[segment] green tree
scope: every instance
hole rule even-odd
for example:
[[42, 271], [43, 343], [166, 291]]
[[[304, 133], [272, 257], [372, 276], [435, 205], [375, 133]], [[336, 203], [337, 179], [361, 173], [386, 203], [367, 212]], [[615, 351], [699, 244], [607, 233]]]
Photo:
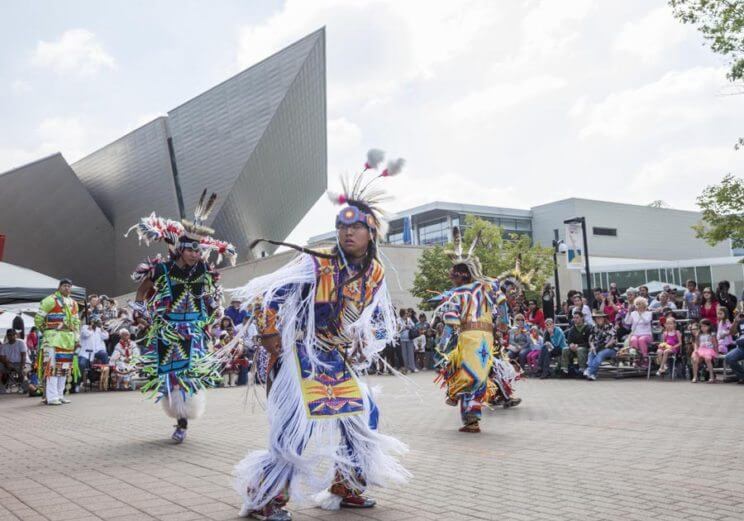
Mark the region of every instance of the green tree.
[[732, 240], [733, 247], [738, 248], [744, 247], [744, 179], [728, 174], [723, 179], [720, 184], [707, 186], [697, 199], [697, 203], [702, 211], [702, 222], [697, 225], [693, 226], [697, 237], [706, 240], [711, 246], [728, 239]]
[[727, 74], [728, 80], [735, 81], [744, 79], [744, 2], [737, 0], [669, 0], [669, 5], [673, 8], [674, 16], [684, 23], [696, 25], [698, 29], [709, 43], [712, 50], [730, 59], [731, 67]]
[[[481, 239], [475, 251], [482, 264], [484, 275], [495, 277], [513, 271], [519, 256], [522, 275], [530, 280], [530, 286], [538, 290], [553, 273], [552, 249], [531, 244], [531, 239], [528, 235], [511, 234], [505, 239], [502, 227], [476, 217], [467, 216], [463, 242], [465, 252], [480, 231]], [[433, 296], [433, 292], [439, 293], [452, 287], [448, 275], [451, 264], [443, 246], [435, 246], [424, 250], [419, 260], [411, 293], [422, 300], [422, 306], [426, 307], [425, 301]]]

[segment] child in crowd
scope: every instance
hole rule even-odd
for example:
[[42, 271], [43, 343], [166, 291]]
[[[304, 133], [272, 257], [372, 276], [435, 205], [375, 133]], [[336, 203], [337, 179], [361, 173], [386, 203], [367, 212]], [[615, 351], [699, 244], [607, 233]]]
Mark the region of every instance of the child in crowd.
[[682, 337], [680, 332], [676, 326], [676, 319], [671, 315], [665, 316], [664, 329], [662, 335], [662, 340], [658, 347], [657, 354], [657, 360], [659, 364], [659, 369], [656, 374], [662, 377], [667, 371], [667, 362], [669, 357], [678, 354], [682, 341]]
[[712, 331], [712, 325], [709, 319], [702, 319], [699, 324], [699, 328], [691, 328], [694, 338], [694, 349], [692, 355], [693, 374], [692, 383], [697, 383], [698, 379], [698, 372], [701, 360], [704, 360], [708, 369], [709, 375], [708, 383], [716, 383], [715, 374], [713, 368], [713, 361], [717, 356], [717, 351], [716, 338]]
[[526, 360], [533, 372], [537, 372], [537, 363], [544, 344], [544, 339], [540, 332], [540, 328], [536, 325], [530, 327], [530, 340], [531, 344], [529, 354], [528, 352]]
[[717, 320], [718, 322], [716, 332], [716, 337], [718, 349], [718, 353], [723, 354], [727, 354], [730, 346], [733, 344], [733, 340], [731, 332], [732, 324], [728, 317], [728, 309], [722, 305], [717, 308]]

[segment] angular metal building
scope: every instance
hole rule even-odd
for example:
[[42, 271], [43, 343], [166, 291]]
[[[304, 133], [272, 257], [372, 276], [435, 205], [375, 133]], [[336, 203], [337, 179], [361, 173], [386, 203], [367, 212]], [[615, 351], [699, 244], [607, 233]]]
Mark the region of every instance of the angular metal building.
[[[85, 211], [97, 214], [97, 219], [82, 218], [74, 224], [86, 243], [71, 248], [70, 257], [49, 262], [54, 253], [46, 248], [47, 238], [58, 233], [59, 222], [53, 217], [36, 221], [33, 231], [25, 227], [22, 207], [33, 199], [43, 207], [52, 206], [53, 194], [39, 192], [38, 183], [22, 173], [37, 163], [0, 175], [0, 208], [0, 224], [0, 234], [6, 234], [6, 260], [56, 276], [71, 275], [92, 291], [122, 294], [134, 290], [129, 274], [141, 259], [164, 249], [139, 245], [135, 237], [124, 238], [125, 231], [141, 217], [153, 211], [164, 217], [189, 218], [204, 187], [220, 196], [210, 221], [217, 237], [235, 243], [242, 260], [274, 251], [261, 244], [259, 252], [247, 252], [249, 241], [257, 236], [286, 237], [322, 194], [327, 180], [325, 34], [322, 28], [299, 41], [154, 120], [71, 165], [71, 170], [60, 155], [53, 156], [56, 170], [65, 167], [77, 184], [77, 199], [89, 201]], [[28, 202], [8, 206], [11, 186]], [[24, 243], [31, 232], [36, 238], [32, 247]], [[17, 221], [18, 233], [5, 230]], [[95, 223], [95, 232], [87, 226]]]

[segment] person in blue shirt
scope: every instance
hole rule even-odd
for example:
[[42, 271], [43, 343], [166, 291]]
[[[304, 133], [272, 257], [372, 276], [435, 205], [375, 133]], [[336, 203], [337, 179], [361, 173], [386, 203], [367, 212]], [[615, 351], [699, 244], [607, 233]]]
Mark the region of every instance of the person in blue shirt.
[[546, 330], [544, 336], [544, 341], [538, 363], [540, 371], [540, 379], [545, 379], [550, 378], [551, 374], [550, 369], [551, 357], [560, 357], [562, 350], [568, 348], [565, 336], [563, 332], [560, 328], [555, 326], [553, 319], [545, 319]]
[[237, 299], [233, 299], [230, 306], [224, 311], [224, 315], [230, 318], [236, 327], [243, 324], [244, 320], [247, 315], [246, 311], [240, 309], [241, 302]]

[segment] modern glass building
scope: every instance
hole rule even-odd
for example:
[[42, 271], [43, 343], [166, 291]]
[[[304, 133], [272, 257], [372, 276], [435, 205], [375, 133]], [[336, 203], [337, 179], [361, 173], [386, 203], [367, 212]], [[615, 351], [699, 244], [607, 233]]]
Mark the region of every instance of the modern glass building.
[[[327, 188], [325, 32], [322, 28], [176, 108], [69, 166], [60, 154], [0, 175], [0, 234], [6, 235], [5, 260], [58, 277], [69, 276], [92, 291], [121, 295], [134, 290], [129, 274], [142, 259], [165, 249], [138, 245], [136, 238], [123, 236], [129, 227], [153, 211], [166, 218], [190, 218], [203, 189], [219, 194], [208, 224], [214, 228], [216, 237], [235, 243], [242, 260], [273, 252], [274, 247], [261, 245], [261, 251], [246, 251], [251, 239], [259, 236], [286, 237]], [[36, 207], [44, 210], [36, 219]]]
[[[441, 202], [434, 202], [399, 213], [391, 220], [388, 235], [388, 243], [393, 244], [409, 244], [420, 245], [445, 244], [451, 241], [453, 225], [466, 229], [466, 216], [473, 215], [503, 227], [505, 236], [515, 233], [532, 236], [532, 219], [529, 211], [525, 210]], [[410, 241], [406, 240], [404, 230], [410, 225]]]

